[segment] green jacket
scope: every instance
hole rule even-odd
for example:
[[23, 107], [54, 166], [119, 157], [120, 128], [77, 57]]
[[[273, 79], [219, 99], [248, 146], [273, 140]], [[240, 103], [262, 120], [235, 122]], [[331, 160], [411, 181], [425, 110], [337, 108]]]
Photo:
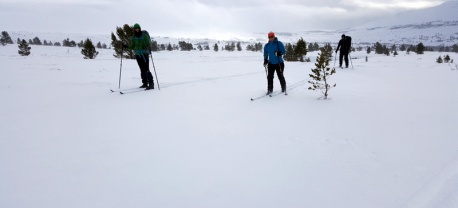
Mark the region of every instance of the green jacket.
[[141, 37], [137, 37], [134, 35], [131, 39], [131, 43], [128, 48], [130, 50], [134, 50], [135, 55], [151, 54], [151, 40], [149, 36], [146, 34], [144, 33], [143, 32]]

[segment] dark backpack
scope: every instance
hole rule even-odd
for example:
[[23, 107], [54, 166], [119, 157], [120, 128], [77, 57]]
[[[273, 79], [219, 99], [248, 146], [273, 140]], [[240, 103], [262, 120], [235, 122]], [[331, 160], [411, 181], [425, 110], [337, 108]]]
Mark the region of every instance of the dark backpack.
[[352, 38], [349, 36], [345, 36], [345, 41], [344, 39], [345, 45], [345, 50], [349, 52], [350, 52], [352, 44]]
[[[148, 32], [149, 31], [143, 30], [142, 29], [142, 34], [147, 36], [149, 40], [150, 39], [151, 40], [150, 36]], [[152, 47], [151, 49], [151, 43], [148, 47], [148, 48], [151, 52]]]

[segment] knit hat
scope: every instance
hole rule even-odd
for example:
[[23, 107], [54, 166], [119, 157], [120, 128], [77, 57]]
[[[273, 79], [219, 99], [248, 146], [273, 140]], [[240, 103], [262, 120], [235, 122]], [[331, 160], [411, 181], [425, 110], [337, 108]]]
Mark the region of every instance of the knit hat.
[[140, 25], [137, 23], [135, 23], [133, 27], [135, 29], [141, 29]]
[[275, 33], [273, 32], [269, 32], [268, 35], [268, 37], [275, 37]]

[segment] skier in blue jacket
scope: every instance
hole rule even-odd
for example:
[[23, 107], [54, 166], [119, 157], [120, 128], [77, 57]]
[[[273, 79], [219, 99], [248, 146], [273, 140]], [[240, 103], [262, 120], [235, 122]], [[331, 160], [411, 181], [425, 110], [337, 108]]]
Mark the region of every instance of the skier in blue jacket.
[[286, 82], [284, 76], [284, 61], [282, 57], [285, 53], [285, 48], [282, 42], [279, 41], [273, 32], [269, 32], [268, 35], [269, 41], [264, 47], [264, 67], [267, 66], [268, 72], [267, 78], [268, 84], [267, 94], [271, 94], [273, 91], [273, 86], [274, 72], [276, 71], [279, 80], [282, 88], [282, 92], [286, 92]]

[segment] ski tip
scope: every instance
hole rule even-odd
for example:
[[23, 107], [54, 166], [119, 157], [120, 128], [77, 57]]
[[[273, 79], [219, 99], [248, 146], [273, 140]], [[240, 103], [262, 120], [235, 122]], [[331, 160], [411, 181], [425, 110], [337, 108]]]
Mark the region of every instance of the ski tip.
[[111, 92], [116, 92], [114, 90], [110, 89]]
[[254, 101], [253, 97], [252, 99], [251, 97], [251, 101]]
[[121, 94], [125, 94], [124, 93], [120, 91], [119, 93]]

